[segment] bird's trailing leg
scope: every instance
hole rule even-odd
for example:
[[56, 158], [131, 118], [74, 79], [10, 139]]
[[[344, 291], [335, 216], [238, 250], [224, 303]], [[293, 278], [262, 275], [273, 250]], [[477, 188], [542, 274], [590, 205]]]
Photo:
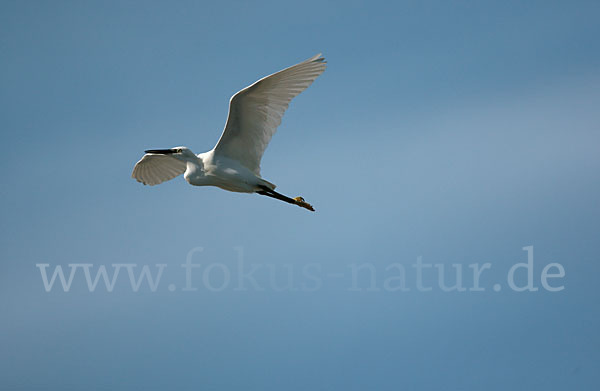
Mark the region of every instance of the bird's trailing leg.
[[262, 190], [256, 192], [259, 194], [267, 196], [287, 202], [291, 204], [294, 204], [309, 210], [311, 211], [315, 211], [313, 207], [309, 204], [301, 197], [291, 198], [279, 193], [264, 186], [260, 186]]

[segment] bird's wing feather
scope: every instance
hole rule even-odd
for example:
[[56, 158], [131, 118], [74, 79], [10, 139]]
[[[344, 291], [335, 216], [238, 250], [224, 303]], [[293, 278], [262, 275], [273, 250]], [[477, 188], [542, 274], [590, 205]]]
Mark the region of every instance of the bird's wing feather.
[[141, 160], [136, 163], [132, 173], [132, 177], [145, 185], [156, 185], [174, 178], [184, 173], [186, 169], [186, 163], [168, 155], [154, 154], [148, 153], [143, 156]]
[[291, 100], [308, 87], [326, 69], [326, 63], [324, 58], [319, 54], [312, 58], [263, 78], [235, 94], [230, 100], [229, 113], [225, 128], [215, 148], [215, 152], [237, 160], [258, 175], [260, 175], [260, 161], [265, 150], [281, 121], [283, 115]]

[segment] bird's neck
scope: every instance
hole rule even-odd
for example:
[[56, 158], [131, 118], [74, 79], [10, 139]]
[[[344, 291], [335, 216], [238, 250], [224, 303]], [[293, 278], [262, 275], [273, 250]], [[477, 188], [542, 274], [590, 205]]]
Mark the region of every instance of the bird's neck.
[[204, 169], [204, 165], [201, 155], [194, 158], [190, 158], [186, 159], [186, 170], [184, 174], [184, 177], [188, 183], [193, 184], [198, 181], [202, 179], [205, 175]]

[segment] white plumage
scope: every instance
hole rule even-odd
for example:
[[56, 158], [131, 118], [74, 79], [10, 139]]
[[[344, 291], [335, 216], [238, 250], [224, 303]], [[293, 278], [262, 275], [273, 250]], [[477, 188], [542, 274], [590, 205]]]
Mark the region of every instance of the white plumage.
[[144, 155], [140, 161], [135, 166], [132, 175], [137, 181], [147, 185], [153, 186], [174, 178], [182, 174], [186, 171], [187, 166], [186, 162], [182, 161], [171, 156], [172, 155], [148, 153]]
[[260, 162], [265, 150], [276, 131], [291, 100], [309, 86], [326, 68], [325, 59], [319, 54], [312, 58], [263, 78], [235, 94], [230, 100], [228, 118], [223, 132], [215, 147], [210, 151], [196, 155], [185, 147], [157, 150], [148, 150], [141, 160], [135, 165], [132, 175], [138, 182], [150, 185], [158, 184], [183, 174], [188, 183], [198, 186], [216, 186], [231, 191], [262, 194], [313, 210], [301, 197], [290, 198], [274, 191], [276, 186], [260, 177]]

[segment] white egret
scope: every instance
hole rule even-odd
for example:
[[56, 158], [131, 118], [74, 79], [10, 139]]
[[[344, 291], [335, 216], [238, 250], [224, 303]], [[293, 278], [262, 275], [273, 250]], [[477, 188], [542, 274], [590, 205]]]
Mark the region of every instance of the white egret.
[[186, 147], [147, 150], [141, 160], [137, 162], [133, 170], [132, 177], [145, 185], [156, 185], [183, 174], [186, 181], [193, 186], [214, 186], [233, 192], [256, 193], [274, 198], [314, 211], [313, 207], [301, 197], [290, 198], [275, 191], [276, 186], [262, 178], [260, 172], [260, 161], [267, 146], [276, 131], [291, 100], [312, 84], [317, 77], [325, 71], [326, 60], [319, 54], [307, 60], [263, 78], [233, 95], [230, 100], [228, 117], [222, 135], [214, 148], [208, 152], [196, 154]]

